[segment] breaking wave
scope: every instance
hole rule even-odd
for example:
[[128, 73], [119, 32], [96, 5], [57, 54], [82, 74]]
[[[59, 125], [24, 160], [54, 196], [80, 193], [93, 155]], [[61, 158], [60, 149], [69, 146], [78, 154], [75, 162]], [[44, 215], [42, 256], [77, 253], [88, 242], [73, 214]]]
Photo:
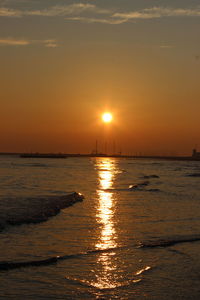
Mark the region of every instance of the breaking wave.
[[146, 175], [142, 176], [143, 179], [147, 179], [156, 178], [161, 178], [157, 175], [154, 174], [150, 175]]
[[145, 182], [141, 182], [139, 183], [134, 185], [130, 185], [129, 188], [129, 189], [133, 190], [131, 189], [140, 189], [144, 187], [149, 185], [150, 182], [148, 181], [143, 181]]
[[9, 270], [27, 267], [42, 266], [44, 266], [54, 264], [62, 260], [74, 259], [90, 255], [94, 255], [100, 253], [108, 253], [114, 251], [118, 251], [122, 249], [126, 249], [127, 248], [125, 245], [124, 247], [120, 247], [103, 249], [99, 249], [89, 250], [86, 252], [84, 252], [76, 254], [67, 255], [50, 257], [51, 258], [47, 258], [40, 260], [36, 260], [20, 262], [12, 262], [8, 261], [4, 262], [0, 262], [0, 271]]
[[4, 229], [8, 225], [17, 225], [33, 223], [37, 223], [47, 221], [51, 217], [57, 215], [61, 210], [74, 204], [78, 202], [83, 201], [84, 197], [82, 194], [74, 192], [74, 193], [64, 195], [54, 196], [41, 197], [19, 198], [10, 198], [5, 200], [3, 204], [7, 204], [1, 207], [0, 214], [0, 230]]
[[200, 173], [190, 173], [192, 174], [187, 174], [187, 177], [200, 177]]
[[172, 238], [160, 239], [151, 240], [143, 242], [140, 242], [140, 248], [150, 248], [163, 247], [167, 247], [172, 246], [176, 244], [183, 243], [196, 242], [200, 241], [200, 235], [193, 235], [189, 236], [184, 236], [176, 237]]
[[127, 188], [115, 188], [103, 189], [104, 191], [109, 192], [113, 192], [117, 191], [115, 192], [126, 191], [124, 192], [131, 191], [139, 191], [156, 192], [160, 192], [160, 189], [156, 188], [152, 188], [148, 189], [146, 187], [151, 183], [148, 181], [144, 181], [133, 185], [129, 185], [129, 187]]
[[[89, 250], [85, 252], [74, 254], [69, 255], [55, 256], [39, 260], [26, 261], [18, 262], [6, 261], [0, 262], [0, 271], [5, 271], [22, 268], [28, 267], [32, 267], [45, 266], [58, 263], [60, 261], [64, 260], [81, 258], [90, 255], [95, 255], [101, 253], [107, 253], [132, 248], [138, 249], [147, 248], [169, 247], [179, 243], [183, 243], [196, 242], [200, 241], [200, 235], [191, 235], [189, 236], [183, 236], [168, 238], [157, 239], [140, 242], [136, 242], [136, 243], [128, 246], [114, 247], [109, 248], [105, 249], [99, 249]], [[148, 266], [136, 272], [135, 275], [139, 275], [152, 268]]]

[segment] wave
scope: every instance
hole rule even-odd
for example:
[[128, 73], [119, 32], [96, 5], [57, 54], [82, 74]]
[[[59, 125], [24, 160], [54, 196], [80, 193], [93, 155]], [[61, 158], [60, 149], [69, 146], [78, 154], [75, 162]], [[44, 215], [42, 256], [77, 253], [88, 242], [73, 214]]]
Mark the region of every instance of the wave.
[[0, 270], [2, 271], [16, 269], [25, 267], [38, 266], [42, 266], [52, 264], [57, 262], [59, 258], [60, 257], [52, 257], [47, 259], [35, 261], [19, 262], [0, 262]]
[[147, 179], [156, 178], [161, 178], [157, 175], [154, 174], [150, 175], [146, 175], [142, 176], [143, 179]]
[[[114, 281], [110, 282], [104, 281], [94, 281], [82, 280], [78, 278], [74, 278], [66, 277], [67, 281], [73, 284], [79, 285], [91, 288], [94, 288], [103, 291], [114, 290], [120, 288], [125, 288], [131, 285], [131, 284], [135, 284], [139, 283], [142, 279], [132, 279], [122, 282], [118, 282]], [[103, 297], [102, 299], [104, 299]]]
[[12, 163], [12, 166], [17, 167], [38, 167], [45, 168], [49, 167], [49, 165], [42, 163]]
[[[135, 277], [134, 277], [131, 279], [124, 281], [120, 282], [115, 280], [109, 281], [100, 279], [99, 281], [94, 279], [93, 281], [77, 278], [72, 278], [68, 276], [65, 277], [65, 278], [70, 284], [82, 286], [90, 288], [94, 288], [101, 291], [111, 291], [116, 289], [125, 288], [133, 284], [135, 284], [134, 285], [138, 283], [143, 279]], [[100, 299], [105, 299], [103, 298], [102, 298]]]
[[193, 235], [189, 236], [184, 236], [171, 238], [161, 239], [151, 240], [143, 242], [140, 242], [139, 248], [150, 248], [163, 247], [167, 247], [175, 245], [181, 243], [197, 242], [200, 241], [200, 235]]
[[[6, 261], [0, 262], [0, 271], [7, 271], [15, 269], [30, 267], [34, 267], [45, 266], [55, 264], [62, 260], [75, 259], [90, 255], [95, 255], [101, 253], [106, 253], [128, 249], [133, 248], [137, 249], [146, 248], [169, 247], [176, 244], [183, 243], [196, 242], [200, 241], [200, 235], [192, 235], [188, 236], [183, 236], [168, 238], [151, 240], [142, 242], [138, 242], [133, 245], [117, 247], [113, 247], [104, 249], [98, 249], [90, 250], [81, 253], [68, 255], [59, 256], [55, 256], [39, 260], [27, 261], [18, 262]], [[151, 269], [150, 265], [136, 272], [134, 275], [137, 276]]]
[[124, 192], [131, 191], [139, 191], [156, 192], [160, 192], [160, 189], [156, 188], [147, 189], [146, 186], [147, 186], [151, 183], [148, 181], [143, 181], [145, 182], [141, 182], [133, 185], [129, 185], [129, 187], [127, 188], [116, 188], [102, 189], [103, 191], [108, 192], [117, 192], [126, 191]]
[[149, 185], [149, 181], [144, 181], [133, 185], [129, 185], [129, 187], [127, 188], [115, 188], [103, 189], [103, 190], [108, 192], [119, 191], [123, 191], [138, 190], [142, 190], [145, 186]]
[[147, 271], [151, 269], [151, 267], [149, 266], [147, 266], [143, 268], [136, 272], [135, 275], [140, 275]]
[[144, 187], [145, 186], [149, 185], [150, 182], [148, 181], [143, 181], [145, 182], [141, 182], [139, 183], [134, 185], [130, 185], [129, 188], [130, 189], [140, 189]]
[[185, 175], [188, 177], [200, 177], [200, 173], [192, 173], [190, 174]]
[[87, 252], [82, 252], [82, 253], [67, 255], [59, 256], [55, 256], [48, 258], [47, 258], [40, 260], [27, 261], [19, 262], [12, 262], [8, 261], [4, 262], [0, 262], [0, 271], [2, 271], [16, 269], [28, 267], [43, 266], [45, 266], [57, 263], [59, 261], [63, 260], [74, 259], [90, 255], [94, 255], [100, 253], [107, 253], [115, 251], [118, 251], [122, 249], [126, 249], [127, 247], [125, 246], [123, 247], [117, 247], [113, 248], [101, 249], [88, 250]]
[[73, 205], [78, 202], [83, 201], [84, 197], [82, 194], [74, 192], [70, 194], [64, 195], [54, 196], [40, 197], [18, 198], [14, 198], [6, 199], [3, 207], [1, 207], [0, 216], [0, 230], [4, 229], [8, 225], [17, 225], [33, 223], [37, 223], [47, 221], [51, 217], [56, 215], [63, 209]]
[[133, 185], [131, 185], [129, 186], [129, 190], [143, 191], [152, 192], [160, 192], [160, 189], [156, 188], [152, 188], [148, 189], [145, 187], [147, 186], [151, 183], [148, 181], [144, 181], [144, 182]]
[[157, 188], [151, 188], [153, 189], [148, 189], [145, 191], [152, 192], [161, 192], [161, 190]]
[[27, 261], [19, 262], [9, 262], [11, 261], [5, 262], [0, 262], [0, 271], [4, 271], [9, 270], [22, 268], [29, 267], [45, 266], [57, 263], [58, 261], [70, 259], [78, 258], [87, 254], [88, 253], [80, 253], [80, 254], [57, 256], [52, 257], [40, 260]]

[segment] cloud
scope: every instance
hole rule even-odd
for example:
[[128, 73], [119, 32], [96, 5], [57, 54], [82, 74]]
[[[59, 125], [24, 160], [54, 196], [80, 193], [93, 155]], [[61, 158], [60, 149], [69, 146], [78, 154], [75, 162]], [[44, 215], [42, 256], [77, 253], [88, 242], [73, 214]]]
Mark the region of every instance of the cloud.
[[11, 9], [2, 7], [1, 9], [0, 7], [0, 16], [7, 17], [17, 17], [22, 16], [22, 12], [18, 10]]
[[57, 41], [52, 39], [53, 40], [45, 40], [41, 42], [47, 47], [50, 48], [54, 48], [58, 47]]
[[78, 21], [86, 23], [94, 23], [109, 24], [113, 25], [125, 23], [124, 22], [122, 19], [105, 18], [100, 18], [84, 17], [67, 17], [64, 19], [74, 21]]
[[19, 40], [11, 38], [7, 38], [5, 39], [0, 39], [0, 45], [4, 45], [15, 46], [25, 46], [30, 44], [30, 41], [26, 40]]
[[50, 7], [45, 9], [39, 10], [18, 10], [6, 8], [4, 7], [0, 8], [0, 16], [10, 17], [29, 16], [44, 16], [49, 17], [62, 16], [75, 15], [79, 15], [83, 13], [103, 14], [107, 14], [111, 12], [110, 11], [106, 9], [102, 9], [93, 4], [85, 3], [73, 3], [75, 4], [65, 5], [58, 5]]
[[120, 24], [129, 22], [133, 20], [142, 19], [150, 19], [166, 17], [191, 16], [200, 16], [200, 9], [194, 10], [196, 9], [176, 9], [168, 8], [156, 7], [152, 7], [154, 8], [149, 8], [138, 11], [125, 12], [112, 13], [108, 16], [105, 18], [83, 17], [80, 16], [76, 17], [68, 17], [65, 19], [84, 22], [91, 23], [96, 23], [115, 24]]
[[112, 17], [119, 19], [119, 18], [123, 20], [125, 22], [127, 22], [134, 19], [150, 19], [166, 17], [191, 17], [200, 16], [200, 9], [199, 7], [195, 9], [180, 9], [170, 8], [158, 7], [154, 7], [152, 8], [147, 8], [140, 11], [136, 11], [121, 13], [114, 13]]
[[23, 13], [27, 15], [44, 16], [64, 16], [74, 14], [79, 14], [86, 11], [96, 11], [96, 6], [92, 4], [75, 3], [77, 4], [65, 5], [59, 6], [59, 5], [51, 7], [47, 9], [41, 10], [39, 10], [27, 11]]
[[130, 22], [141, 19], [151, 19], [171, 17], [200, 17], [200, 6], [193, 8], [183, 8], [161, 7], [158, 6], [154, 7], [146, 8], [141, 10], [129, 11], [124, 12], [119, 10], [117, 11], [114, 9], [106, 9], [99, 7], [94, 4], [90, 3], [80, 3], [82, 2], [65, 5], [59, 5], [51, 6], [45, 9], [22, 10], [3, 7], [0, 7], [0, 16], [9, 17], [35, 16], [52, 17], [63, 17], [68, 20], [90, 23], [115, 24], [120, 24]]
[[46, 47], [53, 48], [58, 47], [57, 41], [53, 39], [41, 40], [29, 40], [23, 39], [5, 38], [0, 39], [0, 46], [21, 46], [36, 45], [36, 44], [45, 46]]

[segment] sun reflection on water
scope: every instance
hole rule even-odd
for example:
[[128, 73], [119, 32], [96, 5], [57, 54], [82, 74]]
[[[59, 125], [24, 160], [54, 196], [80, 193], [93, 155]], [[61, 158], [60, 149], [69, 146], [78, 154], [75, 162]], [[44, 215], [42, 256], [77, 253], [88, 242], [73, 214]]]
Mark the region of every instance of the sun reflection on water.
[[97, 222], [101, 224], [101, 233], [99, 238], [99, 242], [96, 244], [96, 248], [101, 249], [113, 248], [117, 246], [116, 239], [116, 232], [114, 219], [115, 207], [115, 202], [114, 195], [111, 191], [115, 177], [116, 167], [115, 162], [109, 158], [105, 158], [97, 162], [97, 166], [99, 182], [99, 186], [97, 191], [99, 203], [98, 201], [97, 215], [96, 213]]
[[[99, 239], [96, 245], [96, 249], [105, 249], [116, 248], [118, 246], [117, 241], [117, 233], [115, 216], [116, 202], [116, 197], [112, 191], [113, 185], [118, 169], [115, 160], [110, 158], [101, 158], [96, 160], [96, 165], [98, 176], [99, 181], [97, 190], [98, 202], [96, 214], [96, 219], [100, 226], [100, 230]], [[101, 253], [98, 258], [97, 262], [99, 265], [99, 271], [96, 277], [97, 282], [93, 283], [100, 288], [113, 288], [117, 286], [116, 275], [116, 264], [114, 259], [115, 253], [114, 249], [113, 251], [108, 253]]]

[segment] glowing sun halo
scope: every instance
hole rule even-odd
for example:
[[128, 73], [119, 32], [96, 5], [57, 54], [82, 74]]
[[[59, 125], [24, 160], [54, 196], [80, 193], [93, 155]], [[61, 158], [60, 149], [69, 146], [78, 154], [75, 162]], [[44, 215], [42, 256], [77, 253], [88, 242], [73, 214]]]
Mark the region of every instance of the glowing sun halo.
[[103, 122], [108, 123], [110, 123], [111, 122], [113, 118], [111, 113], [107, 112], [103, 114], [102, 117]]

